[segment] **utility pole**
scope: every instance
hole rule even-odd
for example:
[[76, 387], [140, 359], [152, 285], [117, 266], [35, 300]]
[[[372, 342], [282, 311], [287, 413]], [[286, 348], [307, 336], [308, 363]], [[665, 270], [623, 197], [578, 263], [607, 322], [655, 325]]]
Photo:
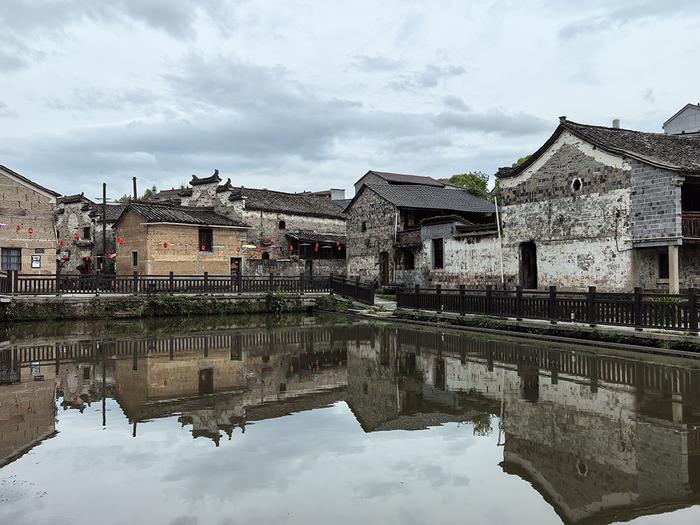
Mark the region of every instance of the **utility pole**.
[[133, 178], [132, 176], [133, 190], [133, 199], [136, 200], [138, 199], [137, 190], [137, 180], [135, 176]]
[[102, 266], [101, 264], [102, 274], [105, 274], [107, 253], [106, 248], [106, 212], [107, 204], [106, 187], [106, 183], [103, 182], [102, 189], [103, 189], [102, 200], [102, 235], [103, 239], [102, 252]]

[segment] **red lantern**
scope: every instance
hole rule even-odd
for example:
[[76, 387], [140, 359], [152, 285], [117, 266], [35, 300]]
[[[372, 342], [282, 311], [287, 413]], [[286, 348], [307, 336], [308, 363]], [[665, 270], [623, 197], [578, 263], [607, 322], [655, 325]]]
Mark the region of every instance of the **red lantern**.
[[118, 236], [117, 241], [120, 246], [124, 246], [125, 245], [125, 241], [123, 237], [119, 237]]
[[68, 261], [68, 256], [66, 253], [63, 257], [63, 261], [65, 262]]
[[79, 240], [79, 236], [78, 232], [75, 232], [74, 234], [74, 238], [76, 241]]
[[293, 254], [294, 250], [293, 244], [290, 243], [289, 248], [291, 254], [292, 252]]
[[237, 247], [236, 248], [236, 252], [239, 253], [240, 253], [241, 249], [241, 247], [239, 246]]
[[206, 245], [204, 244], [201, 245], [201, 250], [202, 252], [206, 251]]
[[319, 253], [320, 245], [318, 241], [317, 241], [315, 245], [315, 252]]
[[64, 248], [65, 244], [65, 240], [61, 239], [59, 244], [60, 244], [61, 249], [62, 248]]
[[19, 225], [17, 225], [16, 230], [18, 233], [21, 229], [21, 226]]
[[257, 249], [259, 253], [262, 253], [263, 252], [263, 248], [262, 247], [258, 247]]
[[28, 232], [30, 236], [33, 235], [34, 229], [33, 231], [33, 227], [30, 226], [28, 230]]
[[167, 249], [168, 247], [168, 242], [166, 241], [167, 242], [163, 242], [163, 248]]
[[336, 246], [339, 252], [341, 249], [341, 245], [340, 241], [336, 241]]

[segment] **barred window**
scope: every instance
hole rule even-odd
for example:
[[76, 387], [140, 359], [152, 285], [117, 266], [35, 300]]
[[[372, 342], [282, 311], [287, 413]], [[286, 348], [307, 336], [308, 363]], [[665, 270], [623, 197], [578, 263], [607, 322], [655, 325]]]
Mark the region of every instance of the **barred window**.
[[10, 270], [21, 271], [21, 248], [1, 248], [1, 267], [2, 271], [12, 271]]

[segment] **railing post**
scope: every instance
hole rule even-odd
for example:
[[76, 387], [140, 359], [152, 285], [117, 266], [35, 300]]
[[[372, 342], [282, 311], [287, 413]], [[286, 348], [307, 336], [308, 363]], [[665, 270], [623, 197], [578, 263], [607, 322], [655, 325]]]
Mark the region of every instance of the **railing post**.
[[459, 287], [460, 298], [459, 301], [459, 315], [464, 315], [465, 313], [465, 302], [466, 288], [464, 284], [461, 284]]
[[695, 289], [691, 287], [687, 290], [688, 302], [688, 328], [691, 333], [697, 334], [698, 330], [698, 323], [697, 298]]
[[522, 321], [523, 315], [523, 310], [522, 293], [523, 289], [521, 285], [517, 285], [515, 295], [515, 308], [516, 320]]
[[300, 274], [299, 288], [300, 294], [303, 294], [304, 290], [304, 273], [303, 270]]
[[419, 305], [420, 289], [420, 285], [418, 284], [416, 284], [414, 289], [415, 291], [415, 310], [420, 310]]
[[441, 313], [442, 309], [442, 304], [441, 285], [437, 283], [436, 288], [436, 311]]
[[12, 270], [11, 273], [11, 287], [12, 293], [16, 294], [20, 292], [19, 287], [19, 276], [18, 278], [19, 272], [16, 270]]
[[550, 286], [549, 289], [549, 316], [551, 324], [556, 324], [558, 319], [558, 306], [556, 286]]
[[485, 311], [484, 313], [489, 316], [492, 312], [492, 298], [493, 286], [491, 285], [486, 285], [485, 307]]
[[57, 268], [55, 279], [55, 292], [56, 296], [59, 296], [61, 291], [60, 288], [60, 275]]
[[242, 268], [239, 267], [238, 271], [237, 272], [237, 291], [240, 295], [241, 294], [243, 289], [243, 273]]
[[595, 286], [589, 286], [587, 296], [587, 314], [588, 322], [591, 327], [595, 326], [597, 322], [596, 295], [596, 290], [597, 290]]
[[633, 318], [634, 326], [635, 330], [640, 331], [642, 330], [642, 287], [634, 287], [633, 310]]
[[133, 293], [138, 296], [139, 290], [139, 276], [137, 271], [133, 271]]
[[173, 294], [174, 290], [174, 273], [175, 272], [171, 271], [169, 273], [169, 291], [171, 295]]
[[206, 295], [209, 291], [209, 279], [208, 272], [205, 271], [203, 274], [203, 282], [204, 292]]
[[268, 290], [269, 292], [273, 292], [274, 290], [274, 276], [273, 272], [270, 272], [269, 277]]

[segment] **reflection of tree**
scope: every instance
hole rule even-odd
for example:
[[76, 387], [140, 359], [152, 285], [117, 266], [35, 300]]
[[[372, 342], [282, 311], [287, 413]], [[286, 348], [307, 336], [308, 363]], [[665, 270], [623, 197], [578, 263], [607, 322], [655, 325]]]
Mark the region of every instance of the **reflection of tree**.
[[488, 436], [492, 433], [491, 420], [491, 414], [484, 412], [476, 413], [466, 421], [474, 425], [473, 435], [480, 436], [484, 437]]

